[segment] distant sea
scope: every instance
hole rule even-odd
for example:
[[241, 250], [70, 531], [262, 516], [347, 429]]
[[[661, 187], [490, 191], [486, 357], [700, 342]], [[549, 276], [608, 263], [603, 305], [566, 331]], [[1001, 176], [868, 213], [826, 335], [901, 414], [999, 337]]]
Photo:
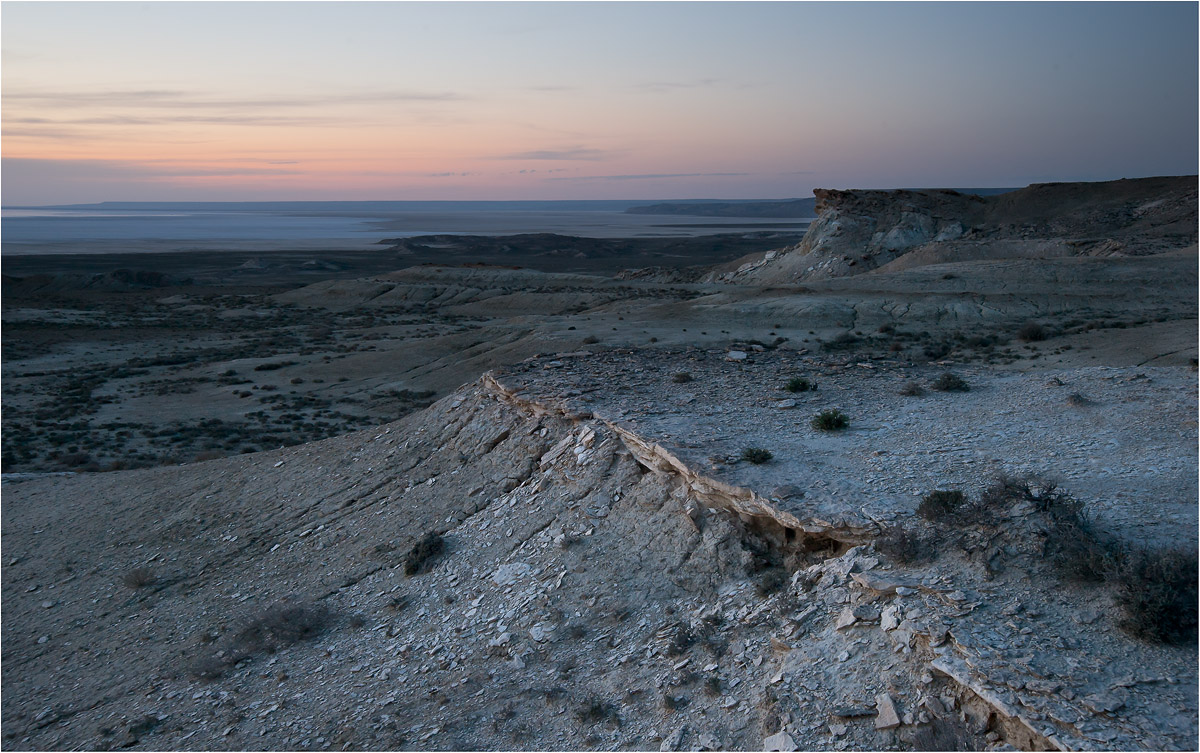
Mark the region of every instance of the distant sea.
[[402, 201], [398, 202], [110, 202], [94, 204], [33, 207], [4, 207], [0, 213], [0, 249], [4, 255], [157, 251], [279, 249], [366, 249], [383, 239], [433, 234], [509, 235], [523, 233], [551, 233], [589, 237], [654, 237], [691, 236], [759, 230], [803, 230], [808, 221], [666, 216], [625, 214], [629, 207], [652, 204], [658, 201], [529, 201], [495, 202]]

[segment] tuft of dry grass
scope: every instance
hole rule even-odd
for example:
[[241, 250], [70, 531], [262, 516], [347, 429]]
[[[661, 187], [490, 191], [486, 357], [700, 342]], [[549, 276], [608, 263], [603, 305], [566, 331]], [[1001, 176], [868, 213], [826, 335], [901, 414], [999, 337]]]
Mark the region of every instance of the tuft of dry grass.
[[153, 572], [148, 567], [138, 567], [126, 573], [122, 579], [123, 583], [128, 587], [134, 589], [138, 589], [150, 586], [157, 582], [157, 578]]

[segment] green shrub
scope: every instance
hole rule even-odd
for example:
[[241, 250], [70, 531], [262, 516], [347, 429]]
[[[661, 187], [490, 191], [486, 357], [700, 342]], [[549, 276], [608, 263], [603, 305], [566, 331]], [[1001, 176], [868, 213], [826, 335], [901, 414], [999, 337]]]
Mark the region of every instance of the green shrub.
[[788, 392], [795, 393], [803, 392], [816, 389], [816, 385], [812, 383], [807, 379], [802, 377], [794, 377], [789, 380], [785, 386], [785, 388]]
[[821, 431], [836, 431], [846, 428], [849, 424], [849, 419], [841, 411], [834, 409], [827, 409], [822, 411], [813, 418], [810, 425], [815, 429]]
[[769, 462], [773, 457], [772, 453], [766, 449], [754, 447], [746, 447], [741, 453], [741, 459], [755, 464], [763, 464]]
[[970, 387], [968, 383], [958, 376], [950, 372], [945, 372], [938, 377], [931, 385], [934, 390], [946, 392], [962, 392], [969, 391]]

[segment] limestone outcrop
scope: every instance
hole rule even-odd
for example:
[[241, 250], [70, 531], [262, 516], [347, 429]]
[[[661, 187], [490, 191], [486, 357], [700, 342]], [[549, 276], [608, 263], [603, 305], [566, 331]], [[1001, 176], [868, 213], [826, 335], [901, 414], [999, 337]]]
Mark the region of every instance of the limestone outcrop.
[[857, 275], [878, 269], [895, 270], [930, 264], [961, 261], [1082, 256], [1146, 255], [1195, 245], [1197, 237], [1197, 195], [1195, 175], [1092, 183], [1047, 183], [993, 196], [977, 196], [949, 190], [815, 190], [817, 218], [799, 245], [752, 256], [734, 270], [711, 273], [710, 281], [750, 284], [787, 284]]

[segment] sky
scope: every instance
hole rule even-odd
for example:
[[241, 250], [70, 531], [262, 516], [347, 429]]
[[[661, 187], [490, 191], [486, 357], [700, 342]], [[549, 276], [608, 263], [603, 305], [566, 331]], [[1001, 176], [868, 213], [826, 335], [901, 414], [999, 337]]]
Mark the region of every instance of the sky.
[[1198, 172], [1198, 3], [839, 3], [169, 2], [127, 3], [2, 2], [0, 6], [0, 200], [5, 206], [104, 201], [407, 200], [782, 198], [809, 196], [813, 188], [987, 187]]

